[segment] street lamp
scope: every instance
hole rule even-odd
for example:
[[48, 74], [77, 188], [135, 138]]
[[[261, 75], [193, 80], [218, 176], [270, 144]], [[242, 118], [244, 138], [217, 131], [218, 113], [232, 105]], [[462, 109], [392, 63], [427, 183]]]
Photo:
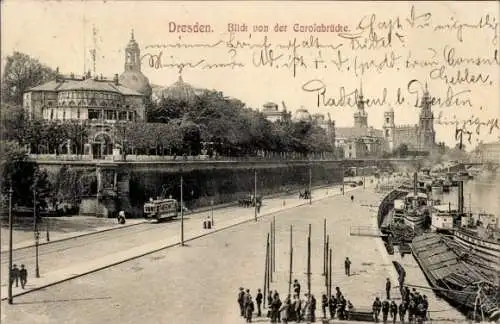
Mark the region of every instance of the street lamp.
[[39, 267], [39, 259], [38, 255], [39, 241], [40, 234], [38, 230], [37, 216], [36, 211], [36, 188], [34, 185], [33, 192], [33, 208], [34, 228], [35, 249], [35, 259], [36, 257], [35, 264], [35, 270], [36, 278], [40, 278]]
[[8, 278], [9, 276], [8, 289], [8, 303], [13, 305], [12, 286], [13, 282], [12, 273], [12, 265], [13, 261], [12, 256], [12, 250], [13, 242], [12, 238], [13, 234], [12, 213], [12, 193], [13, 195], [12, 183], [11, 183], [9, 191], [9, 271]]
[[215, 200], [211, 199], [211, 220], [212, 226], [214, 226], [213, 211], [214, 201]]

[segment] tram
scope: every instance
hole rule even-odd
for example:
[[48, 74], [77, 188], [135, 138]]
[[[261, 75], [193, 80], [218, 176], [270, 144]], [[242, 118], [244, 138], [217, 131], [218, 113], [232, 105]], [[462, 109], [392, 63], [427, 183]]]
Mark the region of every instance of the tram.
[[159, 222], [163, 220], [173, 219], [173, 218], [177, 217], [179, 208], [178, 203], [175, 199], [155, 199], [157, 200], [150, 199], [150, 201], [144, 204], [144, 218], [149, 219], [155, 219]]

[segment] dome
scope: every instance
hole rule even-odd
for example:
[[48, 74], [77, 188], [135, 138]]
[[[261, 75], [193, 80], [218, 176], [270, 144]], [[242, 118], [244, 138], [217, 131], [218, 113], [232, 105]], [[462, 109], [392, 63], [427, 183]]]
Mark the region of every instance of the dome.
[[391, 106], [387, 111], [387, 112], [392, 113], [394, 113], [394, 110]]
[[122, 73], [119, 77], [119, 83], [148, 97], [151, 97], [152, 90], [148, 79], [142, 72], [138, 71], [133, 71], [129, 70]]
[[155, 94], [156, 97], [161, 98], [170, 99], [189, 102], [193, 101], [196, 97], [196, 92], [194, 88], [189, 84], [183, 81], [180, 75], [179, 78], [174, 84], [167, 88], [161, 89]]
[[302, 121], [306, 122], [311, 121], [311, 116], [307, 110], [303, 108], [301, 108], [296, 111], [293, 119], [296, 121]]

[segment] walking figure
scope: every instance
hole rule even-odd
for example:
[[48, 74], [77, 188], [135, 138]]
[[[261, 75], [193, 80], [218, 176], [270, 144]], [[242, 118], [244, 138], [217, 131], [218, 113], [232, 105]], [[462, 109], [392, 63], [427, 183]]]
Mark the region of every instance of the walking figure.
[[24, 289], [27, 282], [27, 277], [28, 275], [27, 270], [24, 265], [23, 263], [21, 266], [21, 269], [19, 271], [19, 275], [21, 283], [22, 290], [23, 289]]
[[353, 194], [352, 196], [351, 194], [351, 202], [353, 202], [354, 198]]
[[386, 281], [386, 297], [389, 301], [391, 299], [390, 297], [391, 283], [389, 278], [387, 278]]
[[260, 318], [261, 314], [261, 306], [263, 298], [263, 293], [262, 295], [261, 289], [258, 289], [258, 292], [256, 296], [256, 300], [257, 306], [258, 315]]
[[243, 318], [244, 314], [244, 299], [245, 295], [244, 288], [240, 287], [240, 290], [238, 294], [238, 299], [237, 299], [240, 309], [240, 314]]
[[252, 300], [251, 295], [249, 295], [246, 297], [245, 306], [245, 312], [246, 322], [252, 322], [252, 316], [254, 309], [254, 304]]
[[19, 269], [16, 264], [14, 264], [12, 269], [11, 270], [11, 287], [15, 281], [16, 284], [16, 287], [18, 287], [19, 283], [20, 272]]
[[345, 274], [348, 276], [350, 276], [350, 268], [351, 262], [348, 257], [346, 257], [345, 262]]
[[376, 297], [376, 298], [373, 303], [372, 308], [374, 318], [375, 322], [379, 323], [379, 316], [382, 304], [381, 306], [381, 303], [379, 297]]

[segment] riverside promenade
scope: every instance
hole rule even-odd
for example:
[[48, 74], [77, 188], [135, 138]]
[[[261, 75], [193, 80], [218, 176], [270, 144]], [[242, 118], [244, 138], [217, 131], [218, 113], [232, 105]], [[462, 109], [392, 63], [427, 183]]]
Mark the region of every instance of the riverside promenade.
[[[385, 294], [385, 277], [395, 280], [395, 270], [384, 256], [385, 250], [380, 239], [372, 237], [360, 237], [350, 236], [350, 228], [354, 225], [368, 226], [376, 221], [377, 203], [383, 198], [383, 194], [377, 193], [371, 188], [345, 188], [350, 193], [342, 196], [337, 188], [329, 189], [328, 196], [325, 189], [313, 191], [313, 205], [304, 200], [298, 201], [286, 200], [286, 209], [265, 206], [257, 223], [247, 215], [241, 219], [239, 226], [230, 226], [239, 222], [227, 220], [215, 221], [216, 228], [211, 235], [200, 236], [211, 231], [201, 231], [199, 220], [196, 229], [186, 229], [188, 239], [193, 238], [183, 247], [178, 246], [178, 238], [170, 240], [178, 247], [166, 249], [99, 271], [44, 289], [35, 291], [15, 298], [15, 304], [8, 306], [2, 301], [2, 316], [10, 322], [21, 323], [136, 323], [140, 321], [150, 323], [238, 323], [244, 321], [239, 315], [236, 299], [237, 290], [240, 286], [249, 288], [255, 297], [257, 287], [263, 289], [263, 279], [265, 252], [265, 242], [271, 219], [276, 220], [276, 269], [271, 286], [271, 290], [278, 290], [283, 298], [288, 289], [289, 227], [294, 226], [294, 257], [293, 278], [297, 278], [302, 286], [302, 291], [306, 290], [306, 240], [308, 225], [312, 225], [312, 293], [319, 299], [324, 289], [324, 278], [321, 274], [322, 264], [323, 220], [327, 218], [328, 233], [333, 241], [334, 257], [333, 286], [339, 286], [355, 307], [370, 307], [372, 298]], [[353, 263], [350, 277], [344, 276], [343, 261], [346, 256], [350, 257]], [[253, 322], [268, 322], [268, 318], [256, 318]], [[169, 243], [157, 242], [156, 247]], [[118, 260], [116, 255], [107, 259]], [[354, 203], [349, 199], [354, 195]]]
[[[14, 263], [23, 264], [15, 260], [30, 260], [26, 264], [30, 272], [30, 279], [24, 290], [19, 287], [13, 287], [13, 295], [18, 296], [115, 265], [157, 251], [180, 244], [180, 221], [158, 224], [146, 224], [151, 227], [158, 225], [159, 230], [154, 231], [161, 234], [162, 239], [154, 239], [157, 235], [148, 230], [148, 236], [151, 240], [138, 243], [137, 232], [132, 232], [127, 236], [115, 239], [121, 231], [131, 229], [145, 223], [144, 220], [128, 220], [126, 225], [118, 225], [115, 221], [107, 226], [98, 227], [93, 230], [74, 233], [62, 233], [58, 235], [53, 235], [46, 247], [47, 249], [63, 240], [69, 245], [47, 252], [49, 261], [44, 256], [40, 256], [43, 272], [40, 278], [34, 278], [34, 257], [25, 256], [27, 249], [33, 250], [31, 241], [21, 241], [13, 247], [21, 250], [25, 254], [21, 257], [15, 257], [19, 252], [14, 250]], [[214, 210], [214, 227], [208, 230], [202, 228], [202, 221], [207, 219], [210, 215], [210, 211], [196, 212], [185, 216], [184, 233], [185, 242], [240, 224], [254, 220], [254, 209], [231, 206]], [[257, 218], [309, 203], [309, 200], [298, 199], [296, 194], [266, 199]], [[92, 252], [90, 247], [83, 246], [80, 242], [73, 248], [71, 239], [81, 239], [83, 235], [90, 240], [96, 235], [106, 232], [107, 236], [99, 239], [107, 244]], [[330, 187], [316, 188], [313, 192], [313, 202], [332, 196], [341, 195], [340, 185]], [[5, 300], [7, 296], [7, 270], [2, 275], [1, 299]], [[7, 254], [2, 248], [2, 267], [6, 267]], [[356, 189], [345, 186], [346, 193]], [[65, 251], [65, 255], [57, 251]]]

